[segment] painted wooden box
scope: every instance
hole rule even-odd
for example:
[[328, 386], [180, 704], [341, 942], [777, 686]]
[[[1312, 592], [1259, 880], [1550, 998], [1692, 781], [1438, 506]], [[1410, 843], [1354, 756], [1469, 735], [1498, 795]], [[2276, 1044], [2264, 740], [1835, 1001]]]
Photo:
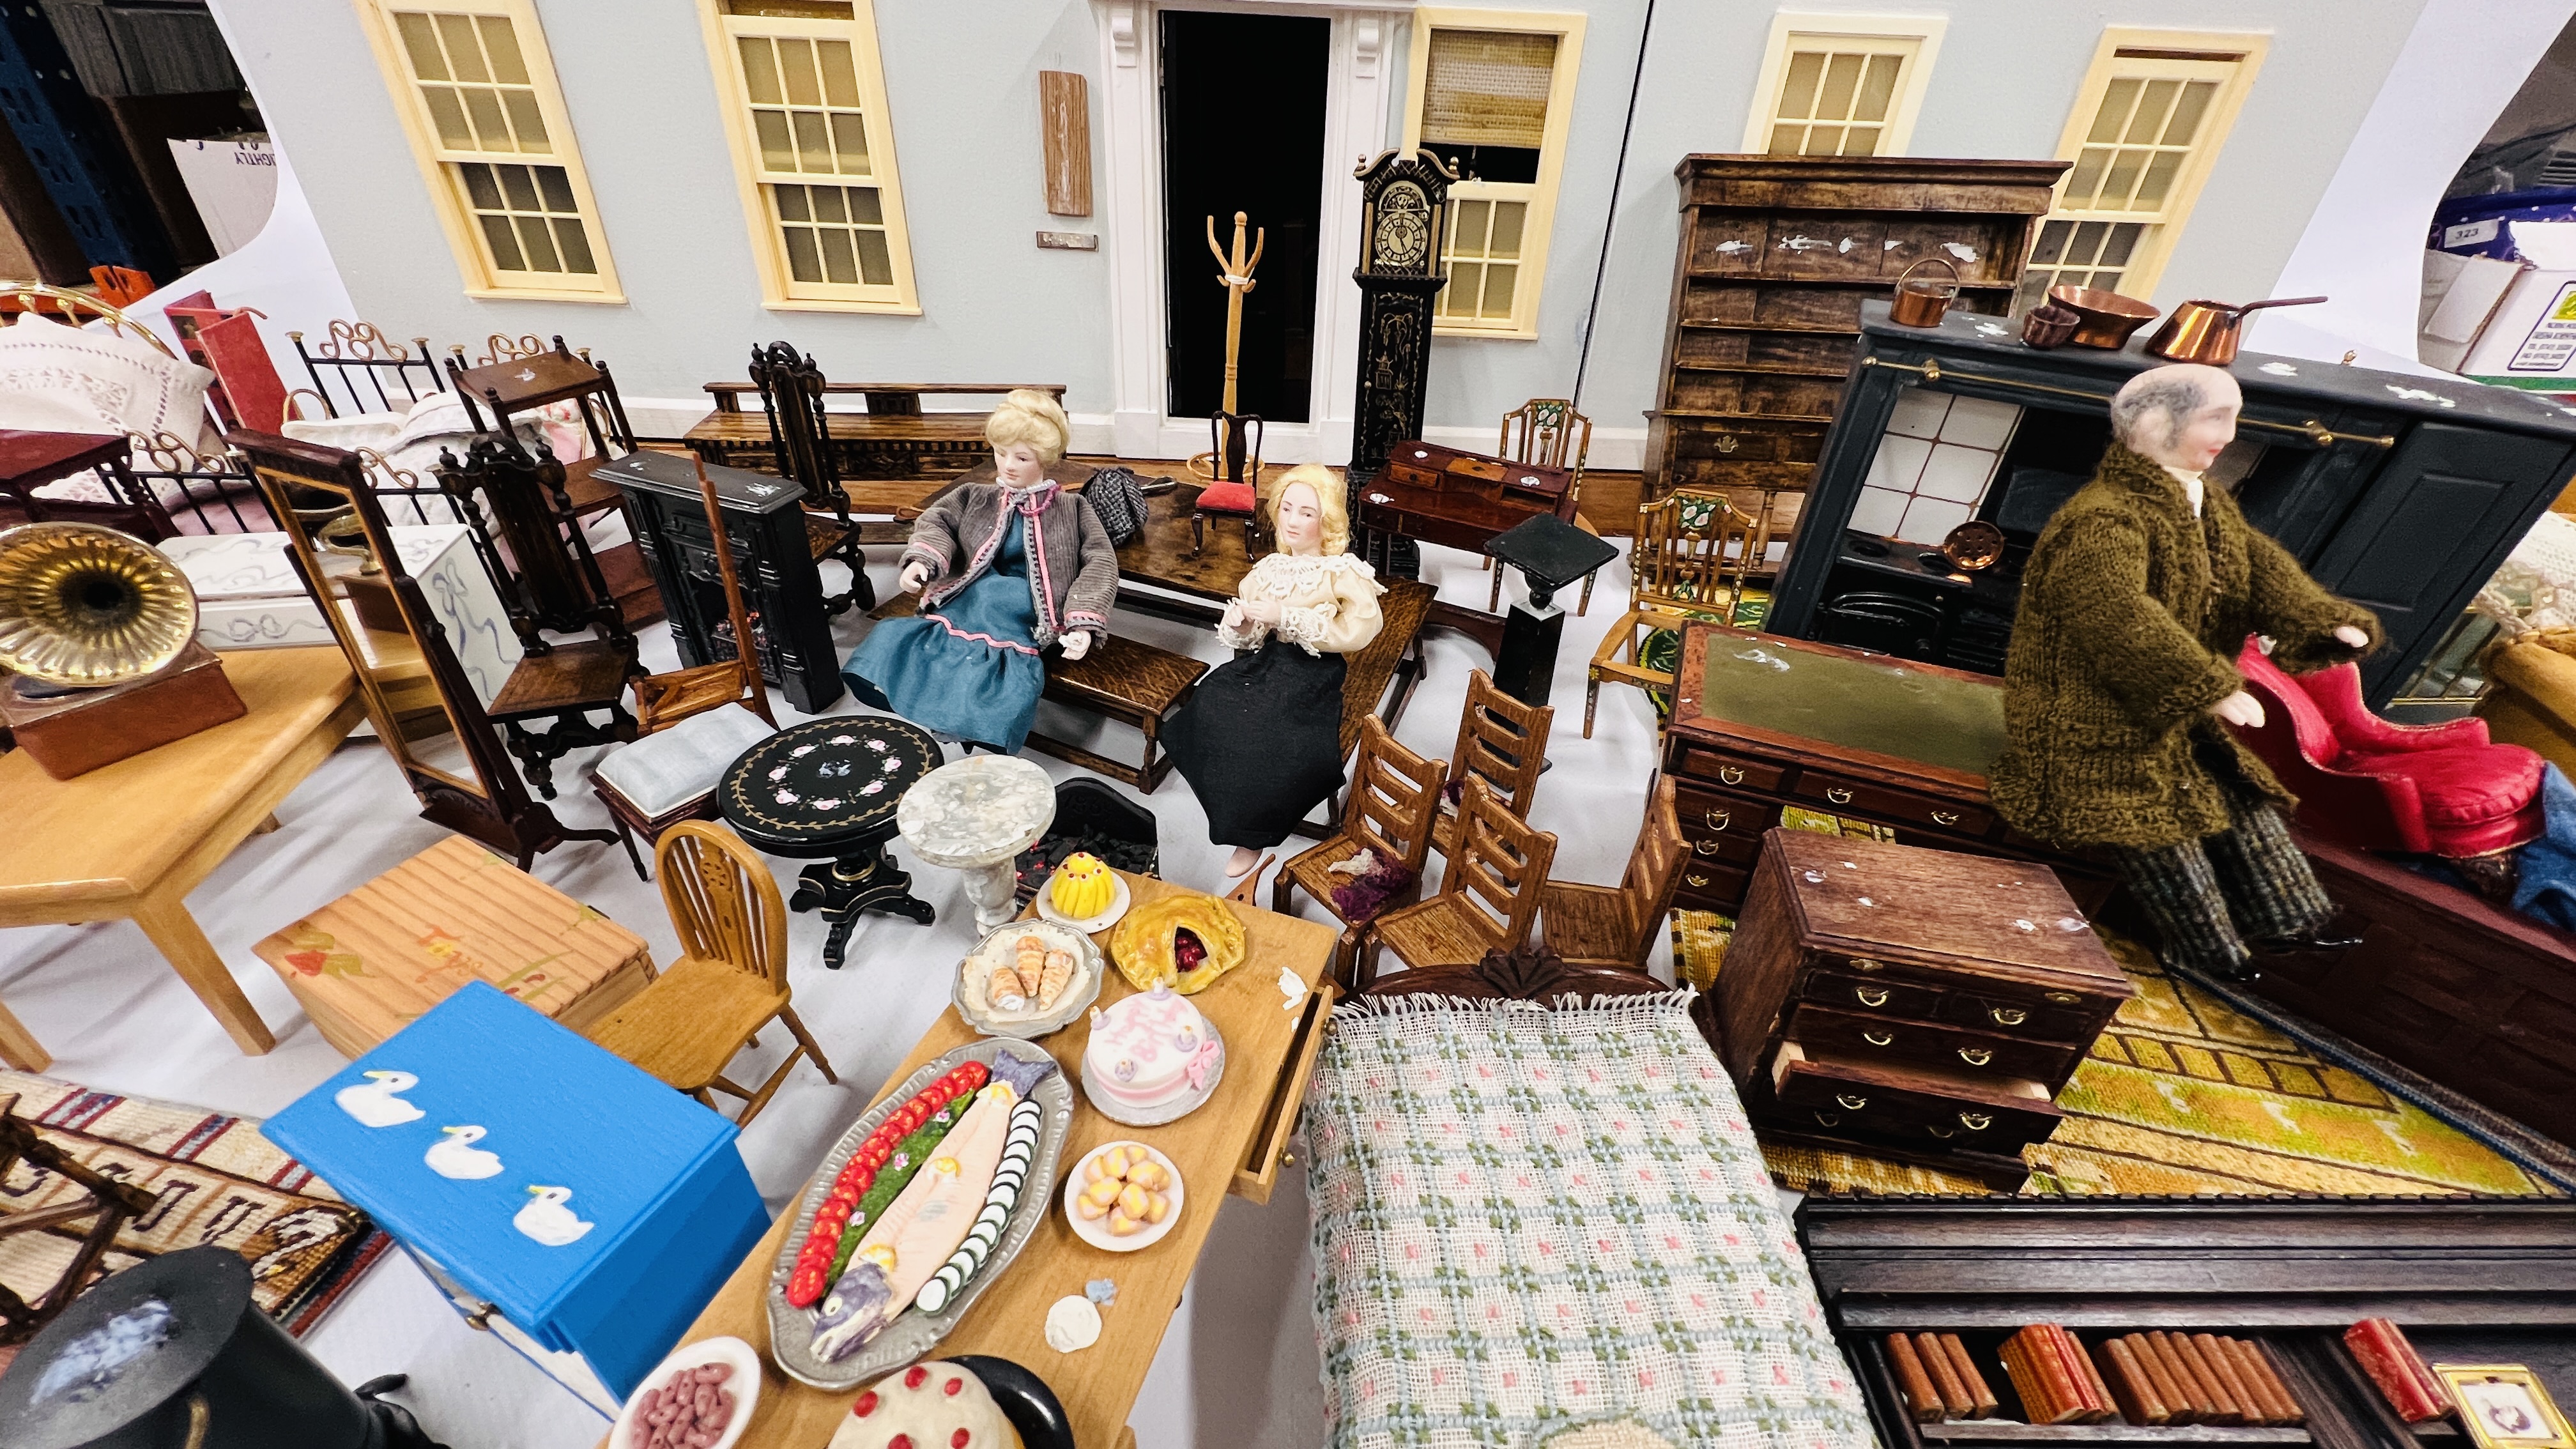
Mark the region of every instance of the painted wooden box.
[[671, 1347], [770, 1223], [726, 1120], [489, 985], [474, 982], [267, 1122], [262, 1132], [379, 1220], [476, 1326], [495, 1332], [586, 1401], [610, 1415]]

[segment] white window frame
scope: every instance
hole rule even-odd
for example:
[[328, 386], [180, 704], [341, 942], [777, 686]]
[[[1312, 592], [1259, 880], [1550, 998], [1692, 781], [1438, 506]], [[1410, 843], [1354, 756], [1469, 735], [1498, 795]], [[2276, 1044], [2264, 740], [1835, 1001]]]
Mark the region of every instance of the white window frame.
[[[2034, 248], [2050, 220], [2145, 223], [2146, 229], [2122, 270], [2120, 293], [2142, 299], [2151, 298], [2258, 75], [2268, 48], [2269, 36], [2261, 33], [2180, 31], [2106, 27], [2065, 124], [2056, 156], [2078, 164], [2097, 113], [2116, 72], [2159, 63], [2121, 55], [2124, 50], [2157, 52], [2227, 64], [2229, 70], [2166, 194], [2164, 205], [2155, 212], [2078, 210], [2055, 204], [2032, 232]], [[2060, 200], [2074, 167], [2057, 187]]]
[[[560, 88], [550, 49], [532, 0], [352, 0], [458, 266], [466, 295], [479, 297], [624, 304], [604, 228]], [[502, 17], [510, 21], [552, 149], [550, 156], [453, 151], [442, 142], [391, 16], [397, 10]], [[559, 165], [565, 170], [595, 267], [595, 285], [578, 274], [499, 270], [488, 250], [453, 166], [475, 164]]]
[[[852, 0], [853, 19], [753, 17], [725, 14], [723, 0], [697, 0], [724, 128], [733, 160], [739, 200], [748, 229], [766, 308], [773, 310], [917, 315], [921, 314], [872, 0]], [[736, 37], [747, 35], [842, 40], [851, 44], [872, 168], [867, 178], [776, 174], [765, 170], [751, 123]], [[794, 278], [772, 202], [772, 185], [862, 184], [878, 189], [893, 277], [891, 285], [800, 282]]]
[[1908, 54], [1874, 156], [1910, 155], [1912, 134], [1947, 25], [1947, 17], [1880, 14], [1822, 14], [1782, 11], [1774, 15], [1740, 150], [1752, 154], [1767, 153], [1789, 62], [1801, 39], [1896, 42]]
[[1434, 316], [1435, 335], [1535, 340], [1551, 235], [1580, 65], [1586, 15], [1575, 13], [1424, 7], [1413, 11], [1408, 80], [1401, 145], [1408, 154], [1420, 145], [1431, 32], [1442, 29], [1552, 33], [1558, 37], [1536, 180], [1529, 183], [1456, 182], [1448, 189], [1453, 221], [1458, 202], [1477, 200], [1516, 201], [1526, 203], [1511, 318], [1488, 321]]

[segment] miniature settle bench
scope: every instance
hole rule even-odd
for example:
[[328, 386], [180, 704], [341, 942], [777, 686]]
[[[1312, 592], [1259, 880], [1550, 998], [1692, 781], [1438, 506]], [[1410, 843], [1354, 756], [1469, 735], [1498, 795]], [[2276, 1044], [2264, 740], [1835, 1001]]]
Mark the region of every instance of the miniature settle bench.
[[[940, 477], [962, 472], [983, 459], [988, 411], [925, 411], [923, 398], [953, 396], [998, 397], [1020, 388], [1046, 393], [1062, 404], [1064, 384], [826, 382], [826, 395], [863, 398], [865, 412], [828, 410], [824, 418], [844, 479]], [[745, 395], [758, 401], [758, 386], [749, 382], [705, 383], [716, 409], [687, 433], [683, 442], [707, 463], [777, 472], [779, 467], [766, 413], [758, 407], [744, 408]]]

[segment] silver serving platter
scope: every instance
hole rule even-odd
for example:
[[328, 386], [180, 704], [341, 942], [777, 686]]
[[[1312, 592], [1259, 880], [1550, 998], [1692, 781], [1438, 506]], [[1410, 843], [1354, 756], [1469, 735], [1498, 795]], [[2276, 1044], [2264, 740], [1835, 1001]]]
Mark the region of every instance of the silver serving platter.
[[989, 1065], [1003, 1055], [1026, 1061], [1054, 1060], [1040, 1047], [1008, 1038], [987, 1038], [941, 1055], [909, 1076], [851, 1126], [828, 1153], [798, 1207], [795, 1223], [783, 1242], [765, 1293], [772, 1360], [792, 1379], [829, 1392], [857, 1389], [929, 1354], [1010, 1265], [1052, 1207], [1054, 1182], [1074, 1105], [1073, 1087], [1061, 1067], [1037, 1084], [1031, 1096], [1044, 1108], [1039, 1141], [1023, 1190], [992, 1257], [943, 1312], [933, 1315], [908, 1306], [873, 1340], [842, 1360], [824, 1363], [810, 1353], [813, 1311], [789, 1306], [783, 1294], [797, 1254], [840, 1170], [877, 1127], [928, 1084], [971, 1059]]
[[[1033, 1040], [1070, 1026], [1098, 998], [1109, 962], [1096, 941], [1067, 925], [1042, 920], [1016, 920], [986, 934], [952, 975], [952, 1003], [967, 1025], [983, 1035]], [[1054, 1008], [1043, 1014], [1013, 1019], [994, 1017], [976, 1009], [969, 1000], [966, 988], [967, 967], [984, 959], [999, 938], [1031, 933], [1071, 943], [1086, 977], [1082, 987], [1067, 991]]]

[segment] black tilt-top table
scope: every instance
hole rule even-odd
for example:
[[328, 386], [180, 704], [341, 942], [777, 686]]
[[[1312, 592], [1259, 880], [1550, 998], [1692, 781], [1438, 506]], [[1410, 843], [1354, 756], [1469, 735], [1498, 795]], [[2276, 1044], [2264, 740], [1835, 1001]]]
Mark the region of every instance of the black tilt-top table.
[[831, 924], [824, 952], [824, 965], [837, 970], [858, 914], [865, 911], [901, 915], [924, 925], [934, 921], [934, 908], [910, 894], [911, 877], [896, 865], [884, 847], [896, 832], [896, 806], [908, 789], [945, 761], [941, 748], [925, 730], [895, 718], [837, 717], [793, 725], [755, 745], [728, 768], [716, 792], [722, 816], [744, 839], [767, 854], [816, 861], [803, 869], [789, 907], [799, 912], [819, 908]]

